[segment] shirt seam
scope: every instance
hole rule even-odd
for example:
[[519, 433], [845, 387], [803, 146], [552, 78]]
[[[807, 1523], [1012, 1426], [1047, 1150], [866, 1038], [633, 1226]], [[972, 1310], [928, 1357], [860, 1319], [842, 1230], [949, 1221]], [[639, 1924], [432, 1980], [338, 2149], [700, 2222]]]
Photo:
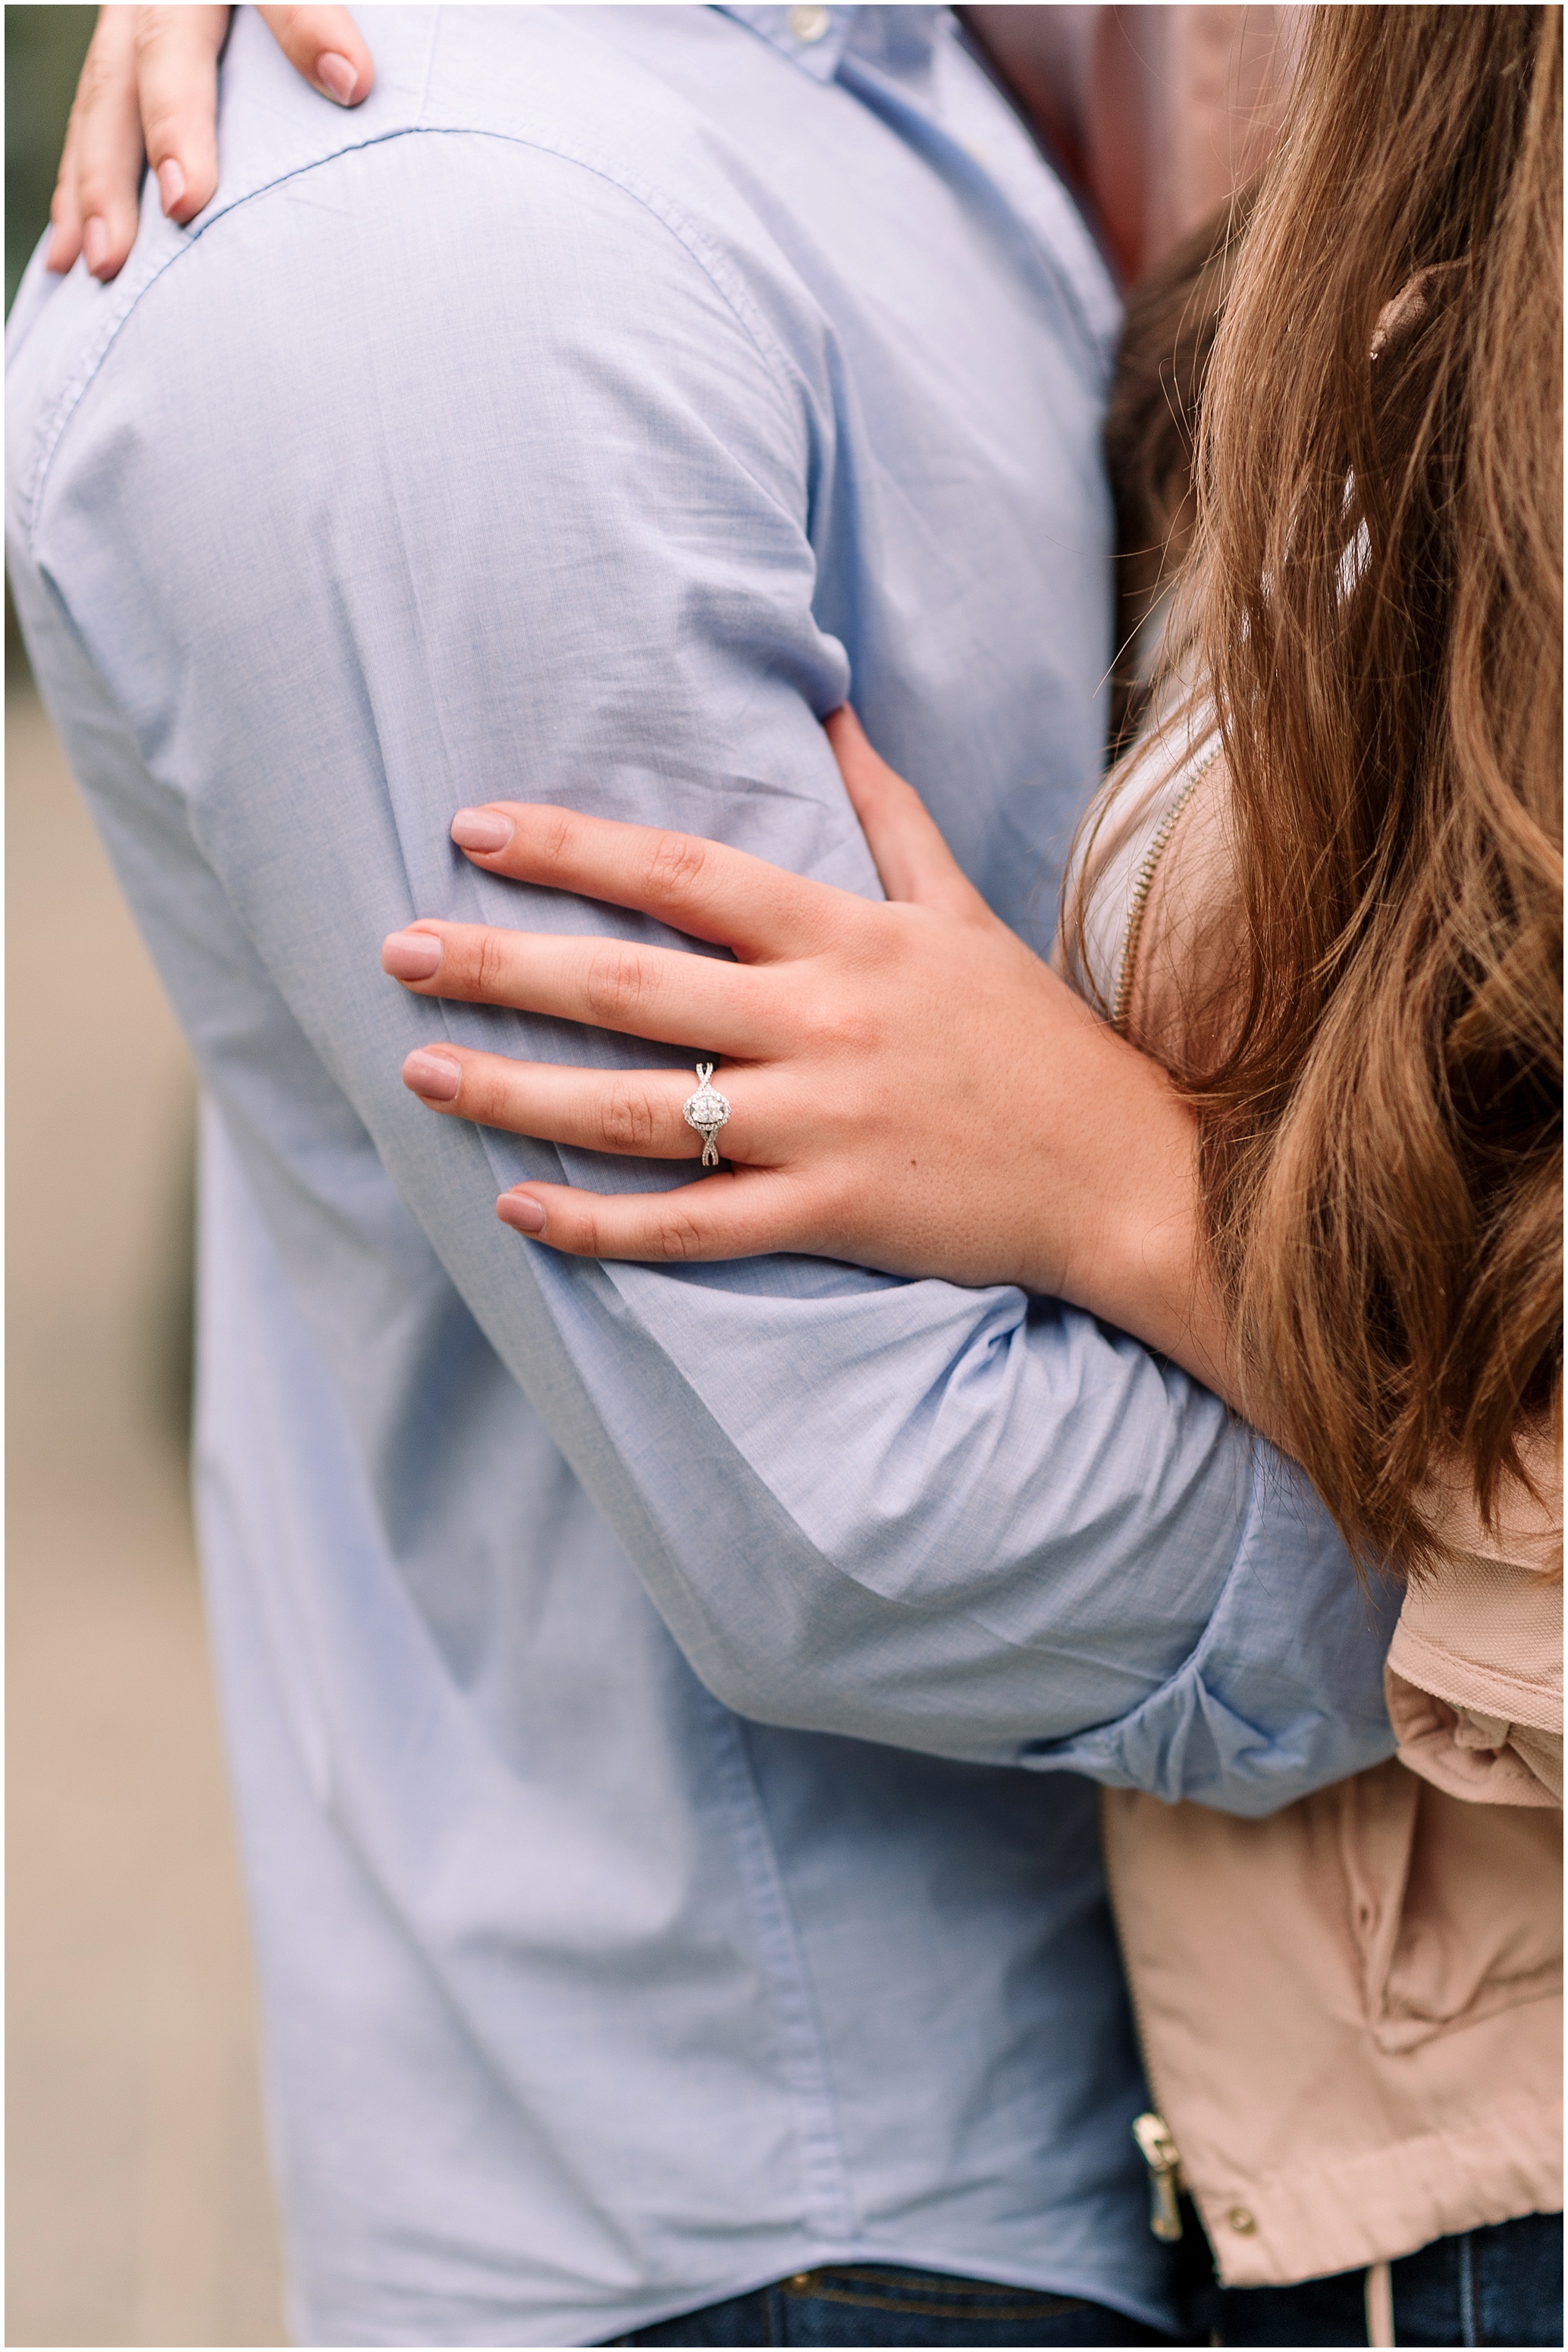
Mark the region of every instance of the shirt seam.
[[[917, 2255], [907, 2246], [889, 2242], [875, 2231], [860, 2231], [847, 2247], [824, 2241], [803, 2229], [784, 2240], [761, 2270], [753, 2264], [700, 2284], [690, 2282], [642, 2302], [612, 2296], [571, 2315], [554, 2305], [546, 2318], [559, 2315], [563, 2324], [614, 2325], [637, 2332], [757, 2294], [800, 2272], [830, 2265], [916, 2267], [956, 2277], [973, 2276], [974, 2248], [938, 2240]], [[1168, 2331], [1173, 2324], [1171, 2307], [1116, 2278], [1091, 2279], [1079, 2264], [1066, 2263], [1050, 2276], [1025, 2275], [1022, 2263], [988, 2261], [984, 2284], [1032, 2294], [1071, 2298], [1126, 2315], [1157, 2330]], [[338, 2340], [326, 2330], [334, 2317], [332, 2290], [310, 2292], [308, 2307], [294, 2333], [300, 2342]], [[493, 2321], [498, 2311], [513, 2308], [494, 2299], [463, 2295], [463, 2305]], [[371, 2283], [382, 2296], [372, 2307], [384, 2312], [407, 2308], [404, 2300], [388, 2300], [380, 2278]], [[353, 2292], [362, 2284], [357, 2275], [343, 2284]]]
[[785, 2081], [803, 2141], [804, 2199], [814, 2234], [838, 2250], [852, 2244], [859, 2234], [827, 2059], [802, 1945], [763, 1803], [743, 1721], [709, 1695], [714, 1739], [723, 1751], [721, 1783], [734, 1826], [760, 1936], [769, 1955], [768, 1972], [776, 1989], [773, 2004], [787, 2052]]
[[[468, 124], [437, 125], [414, 121], [343, 146], [285, 172], [237, 197], [198, 226], [140, 278], [103, 326], [59, 392], [39, 430], [40, 445], [22, 496], [21, 521], [27, 552], [37, 559], [37, 534], [49, 473], [68, 428], [122, 330], [153, 286], [224, 218], [294, 181], [359, 152], [404, 138], [431, 136], [482, 139], [559, 158], [616, 188], [659, 224], [717, 292], [780, 390], [806, 404], [809, 395], [804, 379], [750, 301], [743, 285], [694, 222], [654, 184], [570, 142], [527, 131], [500, 131]], [[434, 37], [426, 67], [426, 87], [434, 58]], [[759, 481], [757, 487], [776, 502], [776, 494]], [[758, 480], [743, 458], [735, 453], [745, 472]]]

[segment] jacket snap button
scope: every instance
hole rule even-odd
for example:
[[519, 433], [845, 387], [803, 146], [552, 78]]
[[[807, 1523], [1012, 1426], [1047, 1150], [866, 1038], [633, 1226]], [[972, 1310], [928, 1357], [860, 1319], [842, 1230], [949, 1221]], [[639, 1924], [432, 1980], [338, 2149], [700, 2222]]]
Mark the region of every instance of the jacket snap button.
[[807, 2273], [795, 2273], [787, 2280], [787, 2285], [791, 2290], [803, 2293], [811, 2291], [815, 2285], [814, 2274]]
[[1240, 2206], [1231, 2209], [1227, 2216], [1229, 2226], [1239, 2234], [1251, 2234], [1258, 2227], [1255, 2216], [1248, 2209]]
[[790, 8], [786, 19], [788, 30], [795, 38], [805, 44], [812, 44], [821, 39], [830, 30], [831, 21], [828, 8], [819, 5], [797, 5]]

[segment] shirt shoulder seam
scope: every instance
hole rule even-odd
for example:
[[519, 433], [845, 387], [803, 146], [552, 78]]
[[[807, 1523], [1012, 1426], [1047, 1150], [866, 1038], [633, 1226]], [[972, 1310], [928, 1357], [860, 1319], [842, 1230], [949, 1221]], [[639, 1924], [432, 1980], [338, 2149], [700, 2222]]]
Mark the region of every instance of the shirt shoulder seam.
[[352, 154], [408, 136], [477, 137], [553, 155], [607, 182], [658, 221], [713, 287], [782, 390], [798, 397], [803, 388], [799, 372], [749, 299], [742, 280], [696, 224], [652, 184], [571, 142], [535, 132], [408, 121], [286, 171], [234, 198], [153, 265], [126, 289], [125, 299], [110, 310], [40, 420], [37, 446], [19, 499], [18, 519], [28, 554], [36, 555], [36, 533], [49, 471], [71, 418], [103, 365], [121, 331], [150, 289], [223, 218], [293, 181]]

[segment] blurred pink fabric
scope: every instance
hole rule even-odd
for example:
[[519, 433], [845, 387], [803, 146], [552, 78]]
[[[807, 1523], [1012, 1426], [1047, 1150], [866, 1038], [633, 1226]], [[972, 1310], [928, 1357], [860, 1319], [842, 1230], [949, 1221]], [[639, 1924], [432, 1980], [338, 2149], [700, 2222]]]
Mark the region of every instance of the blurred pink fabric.
[[1041, 125], [1067, 173], [1090, 203], [1124, 280], [1137, 278], [1215, 210], [1266, 158], [1275, 137], [1294, 58], [1300, 9], [1270, 6], [1068, 6], [974, 7], [965, 13], [1024, 102]]

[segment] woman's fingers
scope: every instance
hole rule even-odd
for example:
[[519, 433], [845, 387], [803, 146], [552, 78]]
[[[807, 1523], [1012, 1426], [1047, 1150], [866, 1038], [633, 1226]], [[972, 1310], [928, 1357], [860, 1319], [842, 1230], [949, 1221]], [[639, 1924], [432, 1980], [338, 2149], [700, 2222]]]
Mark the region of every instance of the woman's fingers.
[[559, 1017], [641, 1038], [690, 1046], [693, 1051], [751, 1059], [772, 1055], [787, 1041], [770, 1001], [767, 971], [679, 950], [642, 947], [615, 939], [529, 934], [488, 927], [429, 922], [392, 935], [383, 944], [383, 969], [417, 992], [449, 1000], [489, 1003]]
[[163, 214], [183, 225], [209, 204], [217, 187], [218, 167], [216, 140], [217, 59], [227, 32], [229, 11], [226, 5], [142, 6], [134, 10], [134, 68], [142, 144], [158, 184]]
[[860, 902], [732, 848], [700, 837], [584, 815], [557, 806], [499, 803], [458, 812], [451, 825], [452, 839], [478, 866], [498, 874], [647, 912], [690, 936], [731, 946], [744, 958], [786, 954], [821, 940], [825, 923]]
[[814, 1245], [803, 1237], [801, 1206], [796, 1181], [779, 1172], [749, 1171], [721, 1172], [668, 1192], [607, 1196], [575, 1188], [531, 1183], [500, 1196], [497, 1215], [513, 1229], [564, 1253], [581, 1256], [660, 1263], [717, 1261], [763, 1254], [784, 1245], [797, 1252]]
[[[656, 1160], [696, 1159], [703, 1150], [703, 1139], [682, 1117], [682, 1105], [697, 1087], [693, 1072], [663, 1070], [616, 1071], [524, 1063], [443, 1043], [409, 1054], [403, 1066], [403, 1081], [426, 1106], [476, 1123], [578, 1149]], [[798, 1139], [803, 1122], [779, 1115], [776, 1083], [750, 1069], [734, 1077], [723, 1074], [721, 1088], [731, 1108], [731, 1120], [719, 1131], [718, 1149], [725, 1160], [768, 1162], [789, 1130]]]
[[[119, 273], [136, 238], [143, 156], [157, 178], [163, 212], [184, 225], [210, 202], [217, 187], [216, 69], [232, 12], [226, 5], [102, 7], [79, 81], [51, 209], [53, 231], [46, 266], [65, 272], [83, 252], [90, 272], [106, 282]], [[279, 6], [259, 10], [293, 66], [321, 93], [342, 106], [358, 105], [374, 87], [374, 61], [348, 9], [339, 6]]]
[[939, 908], [964, 916], [984, 913], [984, 902], [965, 878], [916, 791], [873, 750], [851, 706], [844, 705], [823, 723], [889, 898]]
[[76, 111], [73, 106], [49, 207], [51, 233], [45, 266], [48, 271], [62, 275], [72, 268], [81, 250], [81, 221], [78, 205], [75, 153]]
[[55, 225], [47, 266], [57, 272], [69, 268], [82, 251], [89, 272], [106, 281], [118, 274], [136, 237], [142, 145], [136, 91], [134, 9], [126, 5], [101, 7], [78, 85], [51, 214]]
[[[209, 204], [217, 187], [216, 69], [230, 16], [226, 6], [142, 6], [135, 10], [135, 60], [142, 124], [147, 158], [158, 180], [164, 214], [184, 224]], [[348, 10], [340, 6], [264, 7], [259, 11], [291, 65], [322, 94], [342, 106], [358, 104], [374, 84], [374, 60]]]
[[368, 96], [375, 79], [373, 57], [348, 8], [341, 6], [263, 6], [258, 11], [290, 62], [306, 79], [334, 102], [346, 107], [358, 105]]

